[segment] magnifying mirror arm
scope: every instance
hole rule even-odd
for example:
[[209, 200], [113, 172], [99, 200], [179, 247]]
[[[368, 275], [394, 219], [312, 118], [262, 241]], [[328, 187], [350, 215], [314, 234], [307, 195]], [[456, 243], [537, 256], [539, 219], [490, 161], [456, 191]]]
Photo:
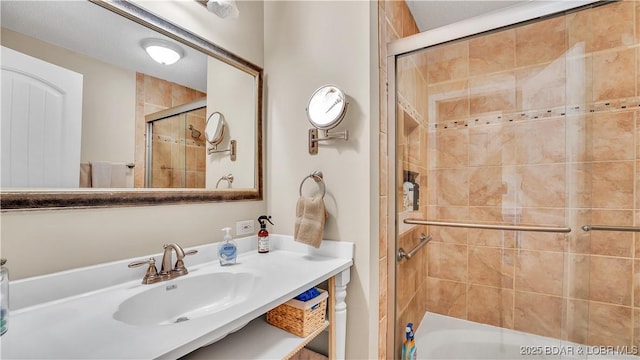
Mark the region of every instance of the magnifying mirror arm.
[[348, 130], [333, 133], [329, 133], [328, 129], [323, 130], [324, 137], [320, 138], [318, 134], [318, 129], [309, 129], [309, 154], [318, 154], [318, 142], [323, 141], [334, 139], [343, 139], [347, 142], [349, 138], [349, 134]]
[[235, 140], [231, 140], [230, 143], [230, 147], [227, 149], [222, 149], [220, 150], [216, 149], [216, 146], [212, 146], [207, 149], [207, 154], [212, 155], [210, 154], [229, 152], [230, 154], [230, 160], [232, 161], [236, 161], [237, 155], [237, 141]]

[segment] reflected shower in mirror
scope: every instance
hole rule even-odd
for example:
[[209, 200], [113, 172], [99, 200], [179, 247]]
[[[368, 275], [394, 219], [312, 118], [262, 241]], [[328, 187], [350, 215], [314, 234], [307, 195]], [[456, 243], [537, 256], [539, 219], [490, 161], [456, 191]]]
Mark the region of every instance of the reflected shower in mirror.
[[[59, 139], [56, 143], [76, 146], [78, 155], [69, 162], [77, 164], [69, 176], [80, 179], [75, 186], [30, 186], [29, 182], [2, 187], [3, 209], [28, 207], [91, 206], [91, 199], [100, 198], [96, 206], [118, 205], [124, 202], [128, 205], [169, 202], [256, 199], [261, 198], [261, 119], [262, 69], [191, 33], [148, 12], [139, 6], [127, 1], [109, 2], [96, 1], [50, 2], [2, 1], [1, 6], [2, 46], [80, 75], [81, 81], [81, 119], [78, 125], [79, 138], [71, 140]], [[222, 160], [207, 154], [205, 120], [213, 108], [229, 113], [235, 135], [227, 134], [220, 147], [230, 148], [230, 135], [243, 144], [237, 161]], [[95, 164], [107, 165], [124, 180], [102, 186], [120, 188], [108, 195], [82, 187], [94, 187], [92, 170]], [[180, 58], [170, 66], [152, 60], [143, 47], [149, 38], [177, 49]], [[200, 100], [204, 103], [199, 113], [184, 116], [183, 120], [148, 120], [148, 116], [172, 111]], [[243, 174], [234, 193], [215, 194], [215, 185], [220, 176], [231, 171]], [[18, 144], [10, 140], [22, 135], [7, 130], [3, 123], [3, 173], [14, 173], [18, 170], [17, 161], [5, 161], [5, 144]], [[186, 192], [138, 193], [134, 188], [201, 188], [203, 193]], [[25, 144], [11, 150], [29, 152], [29, 142], [37, 143], [42, 138], [37, 131], [28, 134]], [[10, 111], [15, 105], [2, 98], [3, 120], [20, 114]], [[149, 173], [164, 173], [159, 181], [149, 181]], [[152, 141], [166, 140], [163, 146], [154, 146]], [[156, 159], [171, 159], [162, 165], [157, 165]], [[3, 51], [3, 80], [7, 70]], [[53, 139], [54, 131], [47, 134], [47, 138]], [[65, 133], [63, 124], [57, 133]], [[50, 168], [55, 162], [45, 162]], [[180, 136], [170, 135], [173, 130]]]

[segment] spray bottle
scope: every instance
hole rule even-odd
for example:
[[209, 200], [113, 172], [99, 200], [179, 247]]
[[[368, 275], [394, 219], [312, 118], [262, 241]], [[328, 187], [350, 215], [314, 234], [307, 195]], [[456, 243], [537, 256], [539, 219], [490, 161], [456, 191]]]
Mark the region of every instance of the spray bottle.
[[258, 253], [268, 253], [270, 249], [269, 246], [269, 234], [266, 229], [266, 225], [265, 220], [274, 225], [270, 220], [271, 216], [263, 215], [258, 218], [258, 222], [260, 223], [260, 229], [258, 233]]
[[401, 359], [404, 360], [413, 360], [417, 359], [415, 342], [414, 339], [413, 323], [408, 323], [406, 327], [405, 334], [406, 338], [402, 346], [402, 350]]

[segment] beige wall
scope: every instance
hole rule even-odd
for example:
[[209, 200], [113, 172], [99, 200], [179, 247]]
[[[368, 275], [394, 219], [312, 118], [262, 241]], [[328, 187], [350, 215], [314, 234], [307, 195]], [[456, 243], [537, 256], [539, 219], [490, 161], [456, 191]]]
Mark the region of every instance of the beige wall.
[[[376, 58], [376, 4], [367, 2], [281, 1], [277, 2], [265, 2], [265, 54], [267, 114], [267, 184], [268, 210], [275, 224], [273, 232], [293, 235], [296, 203], [300, 181], [314, 170], [322, 170], [327, 190], [325, 201], [329, 215], [325, 229], [325, 238], [354, 242], [356, 251], [347, 298], [348, 314], [347, 359], [376, 359], [377, 296], [377, 182], [377, 174], [371, 177], [371, 172], [377, 173], [377, 82], [370, 72], [377, 71]], [[307, 133], [311, 126], [306, 118], [305, 110], [309, 97], [315, 89], [327, 83], [335, 84], [349, 96], [350, 103], [347, 115], [336, 131], [350, 130], [350, 141], [336, 140], [321, 144], [317, 155], [309, 155]], [[311, 180], [305, 184], [305, 191], [311, 193], [315, 184]]]
[[[257, 109], [254, 96], [257, 82], [254, 76], [236, 69], [225, 63], [211, 59], [208, 60], [208, 73], [216, 75], [208, 79], [207, 89], [208, 93], [207, 102], [207, 117], [216, 112], [223, 114], [227, 125], [222, 143], [218, 145], [217, 150], [230, 149], [230, 140], [235, 140], [237, 144], [237, 157], [236, 161], [231, 161], [229, 152], [206, 155], [206, 188], [214, 188], [221, 177], [230, 174], [234, 175], [233, 188], [255, 188], [256, 176], [255, 168], [256, 162], [256, 113]], [[225, 189], [228, 185], [226, 181], [221, 181], [219, 187]]]
[[[17, 279], [94, 264], [159, 252], [163, 243], [174, 241], [184, 246], [191, 246], [222, 240], [221, 228], [228, 226], [234, 227], [235, 221], [253, 219], [266, 212], [266, 201], [250, 201], [187, 205], [176, 205], [101, 209], [7, 212], [0, 214], [0, 235], [2, 256], [8, 258], [13, 280]], [[210, 25], [219, 21], [195, 2], [141, 2], [142, 6], [148, 8], [164, 18], [177, 23], [189, 30], [220, 43], [225, 35], [231, 36], [226, 48], [262, 65], [263, 42], [262, 33], [262, 4], [258, 2], [239, 2], [240, 9], [244, 11], [242, 21], [217, 23], [217, 34]], [[239, 25], [249, 23], [248, 31], [239, 31]], [[130, 99], [135, 102], [135, 91]], [[133, 119], [133, 113], [128, 118]]]

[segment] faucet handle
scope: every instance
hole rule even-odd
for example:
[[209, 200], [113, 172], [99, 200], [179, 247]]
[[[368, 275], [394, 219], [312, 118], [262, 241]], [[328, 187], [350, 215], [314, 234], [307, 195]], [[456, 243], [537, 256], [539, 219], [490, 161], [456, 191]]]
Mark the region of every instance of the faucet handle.
[[158, 272], [155, 264], [156, 262], [155, 258], [152, 257], [148, 260], [136, 261], [129, 264], [128, 263], [128, 267], [131, 268], [137, 267], [148, 264], [149, 266], [145, 275], [142, 280], [142, 284], [151, 284], [157, 282], [161, 280], [161, 278], [158, 274]]
[[[178, 258], [172, 271], [177, 275], [175, 276], [180, 276], [188, 274], [188, 271], [185, 266], [182, 258]], [[199, 251], [195, 250], [192, 250], [184, 252], [184, 256], [193, 255], [197, 253]]]

